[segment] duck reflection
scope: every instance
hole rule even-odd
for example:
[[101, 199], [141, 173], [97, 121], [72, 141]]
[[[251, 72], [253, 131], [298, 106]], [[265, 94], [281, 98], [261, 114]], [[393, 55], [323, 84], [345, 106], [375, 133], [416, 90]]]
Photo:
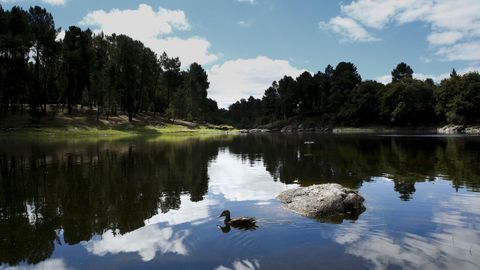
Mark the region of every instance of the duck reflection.
[[224, 233], [229, 233], [231, 230], [231, 226], [228, 224], [223, 225], [225, 226], [217, 225], [217, 227]]

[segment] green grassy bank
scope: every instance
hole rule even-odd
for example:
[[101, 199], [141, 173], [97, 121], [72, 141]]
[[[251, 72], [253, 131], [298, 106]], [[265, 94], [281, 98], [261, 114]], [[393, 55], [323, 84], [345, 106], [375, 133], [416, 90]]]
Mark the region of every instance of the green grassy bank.
[[35, 122], [29, 115], [18, 115], [0, 118], [0, 136], [41, 136], [62, 137], [66, 138], [73, 137], [103, 137], [120, 138], [138, 136], [155, 136], [162, 135], [177, 136], [204, 135], [213, 134], [236, 133], [237, 131], [229, 126], [214, 125], [206, 123], [198, 123], [179, 120], [168, 119], [150, 114], [140, 114], [131, 121], [128, 121], [128, 117], [125, 115], [112, 116], [107, 119], [103, 117], [97, 120], [95, 113], [78, 113], [74, 115], [61, 114], [49, 115], [38, 118]]

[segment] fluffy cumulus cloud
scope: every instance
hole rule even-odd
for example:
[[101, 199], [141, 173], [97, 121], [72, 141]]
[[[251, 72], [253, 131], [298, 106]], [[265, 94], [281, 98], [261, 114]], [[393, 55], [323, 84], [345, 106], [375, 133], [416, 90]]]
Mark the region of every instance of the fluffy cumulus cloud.
[[339, 34], [343, 36], [342, 41], [361, 42], [374, 41], [378, 39], [374, 37], [362, 26], [356, 21], [350, 18], [337, 16], [331, 19], [327, 22], [321, 22], [319, 25], [321, 29], [327, 29]]
[[433, 47], [440, 60], [455, 61], [480, 61], [480, 1], [475, 0], [356, 0], [340, 6], [342, 15], [321, 23], [324, 27], [342, 35], [346, 40], [355, 41], [371, 41], [375, 40], [370, 32], [383, 29], [389, 25], [400, 25], [413, 22], [419, 22], [427, 24], [432, 31], [426, 38], [427, 42]]
[[188, 65], [193, 62], [204, 64], [212, 62], [218, 59], [217, 56], [209, 52], [210, 45], [209, 41], [204, 38], [198, 37], [192, 37], [185, 39], [172, 36], [167, 36], [172, 34], [176, 31], [184, 31], [190, 29], [190, 25], [184, 12], [180, 10], [172, 10], [161, 8], [155, 10], [150, 6], [146, 4], [140, 4], [137, 9], [113, 9], [109, 11], [100, 10], [96, 10], [89, 13], [81, 20], [80, 24], [86, 26], [93, 27], [95, 32], [102, 32], [109, 35], [114, 34], [124, 34], [141, 41], [157, 53], [160, 54], [164, 52], [171, 56], [179, 57], [184, 66]]
[[288, 61], [271, 59], [260, 55], [259, 57], [250, 59], [240, 59], [227, 61], [222, 64], [214, 65], [208, 72], [210, 83], [209, 95], [219, 102], [219, 107], [226, 107], [231, 104], [242, 98], [246, 98], [253, 96], [258, 98], [262, 96], [265, 90], [271, 85], [273, 81], [281, 79], [285, 75], [295, 77], [305, 71], [294, 67]]

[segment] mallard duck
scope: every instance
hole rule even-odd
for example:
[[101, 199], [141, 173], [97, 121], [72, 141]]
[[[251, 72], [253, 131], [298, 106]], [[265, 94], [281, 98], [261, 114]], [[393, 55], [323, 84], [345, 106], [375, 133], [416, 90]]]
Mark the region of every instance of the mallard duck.
[[249, 217], [238, 217], [231, 219], [231, 215], [229, 210], [224, 210], [219, 217], [225, 217], [225, 221], [224, 219], [225, 224], [228, 229], [228, 232], [230, 226], [238, 229], [245, 230], [255, 230], [257, 227], [255, 218]]

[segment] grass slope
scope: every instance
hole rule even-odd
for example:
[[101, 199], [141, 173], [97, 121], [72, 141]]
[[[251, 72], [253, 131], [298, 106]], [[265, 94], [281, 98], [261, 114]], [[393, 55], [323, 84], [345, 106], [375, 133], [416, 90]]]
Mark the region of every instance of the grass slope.
[[148, 135], [194, 135], [201, 134], [232, 133], [236, 132], [232, 127], [212, 125], [207, 123], [199, 124], [192, 122], [177, 120], [169, 120], [149, 113], [139, 114], [130, 122], [126, 115], [111, 116], [108, 120], [104, 117], [97, 121], [95, 112], [87, 112], [89, 111], [68, 115], [63, 113], [49, 114], [40, 118], [36, 121], [32, 121], [31, 117], [27, 114], [21, 115], [17, 115], [0, 118], [0, 136], [44, 136], [67, 137], [86, 137], [90, 136], [119, 137], [143, 136]]

